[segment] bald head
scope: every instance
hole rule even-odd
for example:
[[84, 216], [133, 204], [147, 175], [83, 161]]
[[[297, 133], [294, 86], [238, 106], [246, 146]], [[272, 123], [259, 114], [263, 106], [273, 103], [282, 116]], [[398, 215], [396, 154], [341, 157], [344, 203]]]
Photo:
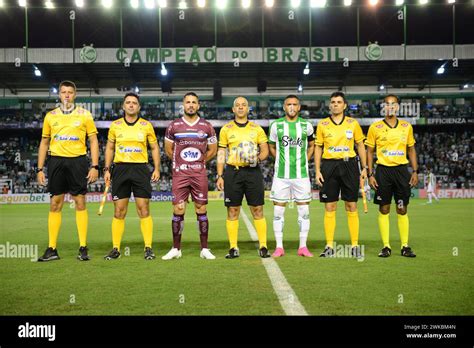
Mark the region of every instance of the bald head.
[[249, 105], [248, 100], [244, 97], [237, 97], [234, 101], [232, 110], [235, 115], [236, 118], [240, 120], [239, 122], [246, 122], [249, 112]]

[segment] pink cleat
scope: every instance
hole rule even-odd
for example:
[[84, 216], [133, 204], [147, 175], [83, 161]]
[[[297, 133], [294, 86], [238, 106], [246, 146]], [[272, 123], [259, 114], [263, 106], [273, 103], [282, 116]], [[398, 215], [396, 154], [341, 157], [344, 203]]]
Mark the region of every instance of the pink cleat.
[[298, 255], [300, 256], [309, 257], [313, 257], [313, 254], [309, 251], [307, 247], [303, 247], [298, 249]]
[[278, 248], [277, 247], [272, 255], [274, 257], [280, 257], [285, 255], [284, 249], [279, 247]]

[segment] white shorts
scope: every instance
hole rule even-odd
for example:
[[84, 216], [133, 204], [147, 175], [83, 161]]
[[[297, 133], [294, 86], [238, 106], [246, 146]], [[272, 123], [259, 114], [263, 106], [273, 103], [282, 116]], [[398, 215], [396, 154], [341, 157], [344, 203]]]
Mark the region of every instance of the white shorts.
[[312, 199], [311, 183], [309, 178], [295, 179], [286, 179], [274, 178], [273, 180], [270, 197], [272, 201], [284, 203], [292, 201], [301, 202], [310, 202]]
[[433, 186], [430, 184], [428, 184], [427, 191], [427, 193], [433, 193], [434, 189], [433, 191]]

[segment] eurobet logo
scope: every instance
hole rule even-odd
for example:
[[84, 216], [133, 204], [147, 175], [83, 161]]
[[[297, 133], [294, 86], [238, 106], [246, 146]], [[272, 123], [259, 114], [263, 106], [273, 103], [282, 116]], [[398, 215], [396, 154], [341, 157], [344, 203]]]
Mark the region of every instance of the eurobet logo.
[[48, 203], [50, 202], [50, 198], [48, 194], [35, 194], [31, 193], [33, 194], [16, 194], [0, 195], [0, 204], [19, 204], [40, 203]]

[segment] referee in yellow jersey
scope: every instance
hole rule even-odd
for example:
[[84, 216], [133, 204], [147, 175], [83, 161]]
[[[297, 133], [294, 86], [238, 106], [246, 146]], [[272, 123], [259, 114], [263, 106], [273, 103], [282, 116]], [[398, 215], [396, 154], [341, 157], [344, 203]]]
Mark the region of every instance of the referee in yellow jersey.
[[[383, 248], [378, 257], [389, 257], [391, 253], [391, 247], [389, 241], [389, 216], [392, 197], [394, 197], [397, 207], [398, 222], [401, 244], [401, 255], [407, 257], [415, 257], [415, 254], [408, 245], [409, 227], [409, 221], [407, 213], [407, 207], [411, 193], [411, 188], [418, 184], [418, 169], [412, 124], [397, 118], [399, 110], [399, 101], [396, 95], [387, 95], [384, 99], [384, 119], [373, 123], [369, 128], [366, 142], [368, 155], [369, 181], [370, 186], [376, 190], [374, 199], [374, 203], [379, 205], [379, 213], [378, 222], [383, 244]], [[376, 148], [377, 162], [376, 172], [373, 171], [373, 162], [374, 148]], [[410, 175], [407, 165], [409, 161], [413, 171]]]
[[[268, 139], [262, 127], [248, 120], [249, 108], [248, 100], [243, 97], [237, 97], [234, 101], [232, 109], [236, 118], [222, 127], [219, 137], [217, 163], [217, 188], [224, 191], [224, 202], [227, 209], [226, 227], [231, 248], [225, 258], [232, 259], [240, 256], [237, 243], [240, 211], [244, 194], [250, 209], [259, 241], [259, 255], [263, 258], [270, 257], [267, 245], [267, 227], [265, 218], [263, 214], [264, 196], [264, 189], [263, 176], [258, 163], [266, 159], [269, 154]], [[225, 160], [228, 152], [227, 163]]]
[[[104, 257], [105, 261], [120, 258], [120, 246], [125, 226], [125, 218], [127, 213], [129, 200], [132, 192], [135, 200], [138, 215], [140, 219], [140, 226], [144, 241], [144, 258], [149, 261], [155, 258], [152, 248], [153, 221], [149, 211], [149, 203], [152, 191], [150, 180], [154, 182], [158, 181], [160, 177], [160, 166], [159, 147], [153, 126], [149, 121], [139, 117], [140, 105], [140, 97], [133, 93], [128, 93], [124, 96], [123, 103], [124, 117], [112, 122], [108, 135], [105, 156], [104, 179], [107, 183], [112, 182], [112, 193], [115, 209], [112, 224], [112, 235], [113, 249]], [[148, 155], [147, 144], [150, 148], [154, 166], [154, 170], [151, 174], [148, 165]], [[112, 161], [114, 161], [114, 167], [111, 172]]]
[[[57, 241], [62, 219], [61, 213], [64, 202], [64, 193], [70, 193], [75, 203], [76, 215], [76, 222], [79, 238], [80, 249], [77, 258], [81, 261], [89, 260], [87, 244], [88, 214], [86, 209], [85, 196], [87, 192], [87, 184], [96, 181], [98, 177], [99, 146], [97, 136], [97, 130], [90, 112], [74, 104], [76, 96], [76, 85], [70, 81], [62, 81], [59, 86], [59, 94], [61, 105], [48, 113], [43, 121], [42, 137], [38, 152], [37, 182], [41, 185], [45, 185], [46, 181], [44, 170], [45, 161], [49, 150], [50, 154], [47, 168], [48, 174], [48, 191], [50, 195], [50, 210], [48, 218], [49, 245], [45, 252], [37, 261], [47, 261], [58, 260]], [[87, 158], [86, 136], [89, 140], [92, 163], [91, 167]]]
[[[320, 201], [325, 203], [324, 228], [326, 239], [326, 247], [319, 257], [329, 257], [334, 256], [334, 235], [336, 224], [336, 211], [339, 195], [344, 202], [347, 215], [353, 257], [362, 257], [360, 247], [358, 243], [359, 233], [359, 220], [357, 205], [360, 179], [366, 180], [366, 155], [363, 132], [357, 120], [343, 115], [348, 105], [343, 92], [334, 92], [330, 97], [330, 106], [331, 116], [320, 121], [317, 127], [315, 145], [315, 157], [316, 183], [321, 186], [320, 195]], [[360, 173], [353, 145], [356, 145], [362, 168]]]

